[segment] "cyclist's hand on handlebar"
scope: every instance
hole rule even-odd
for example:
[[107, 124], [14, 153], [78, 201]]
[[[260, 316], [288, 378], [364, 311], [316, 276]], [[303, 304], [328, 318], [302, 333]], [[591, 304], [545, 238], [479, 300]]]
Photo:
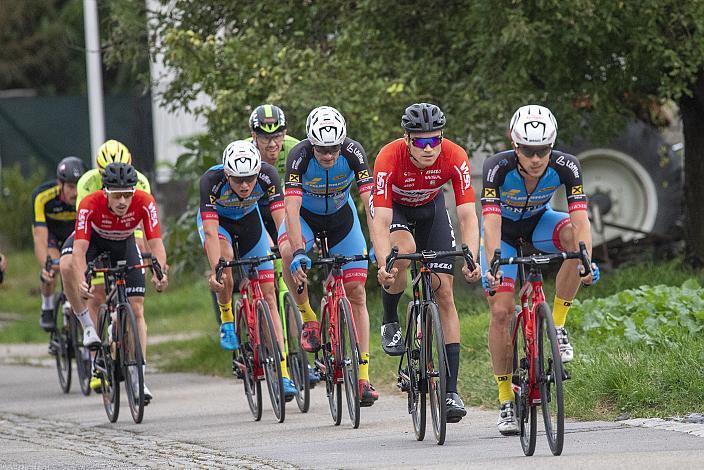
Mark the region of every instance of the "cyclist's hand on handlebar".
[[79, 286], [79, 292], [82, 298], [85, 299], [93, 298], [94, 296], [93, 294], [94, 286], [90, 285], [84, 280], [82, 280]]
[[167, 288], [168, 284], [168, 274], [167, 276], [168, 269], [168, 265], [162, 266], [162, 278], [163, 279], [159, 280], [156, 273], [152, 273], [152, 281], [154, 285], [157, 292], [161, 292]]
[[503, 273], [500, 269], [497, 273], [496, 278], [492, 275], [490, 270], [485, 273], [486, 282], [484, 287], [491, 291], [496, 291], [500, 286], [503, 275]]
[[49, 271], [47, 271], [45, 267], [42, 267], [40, 276], [43, 282], [46, 283], [51, 282], [54, 278], [54, 274], [53, 270]]
[[[600, 271], [598, 265], [592, 261], [591, 265], [592, 273], [585, 276], [581, 278], [581, 282], [586, 286], [596, 285], [600, 278]], [[578, 273], [580, 276], [584, 274], [585, 268], [580, 264], [578, 267]]]
[[216, 274], [214, 271], [209, 274], [208, 282], [210, 289], [215, 292], [221, 292], [224, 288], [224, 281], [227, 277], [227, 275], [224, 271], [221, 276], [221, 282], [218, 282], [216, 278]]
[[470, 271], [466, 263], [462, 267], [462, 272], [466, 281], [469, 283], [474, 283], [481, 279], [481, 266], [477, 263], [475, 263], [475, 267], [474, 271]]
[[389, 287], [393, 284], [396, 279], [396, 275], [398, 274], [398, 268], [394, 267], [388, 273], [385, 265], [380, 265], [377, 273], [377, 277], [380, 284], [384, 287]]
[[306, 282], [307, 276], [303, 268], [310, 269], [312, 265], [312, 262], [303, 249], [298, 249], [294, 254], [290, 269], [294, 280], [297, 286]]

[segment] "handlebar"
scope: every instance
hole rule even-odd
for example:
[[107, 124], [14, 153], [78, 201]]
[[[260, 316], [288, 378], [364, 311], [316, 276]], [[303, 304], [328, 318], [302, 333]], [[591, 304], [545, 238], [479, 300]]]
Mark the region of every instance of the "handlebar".
[[[124, 261], [120, 262], [114, 267], [108, 267], [96, 268], [94, 261], [89, 262], [85, 274], [85, 280], [87, 284], [90, 284], [91, 280], [98, 273], [103, 273], [107, 274], [120, 275], [136, 269], [150, 268], [156, 276], [158, 280], [162, 280], [164, 276], [161, 266], [156, 257], [152, 255], [148, 263], [143, 263], [131, 266], [124, 264]], [[100, 257], [101, 261], [106, 258]]]
[[[336, 265], [340, 266], [352, 262], [369, 260], [369, 254], [363, 255], [353, 255], [349, 256], [341, 255], [334, 255], [323, 258], [319, 258], [312, 262], [312, 266]], [[297, 286], [296, 290], [299, 295], [303, 292], [304, 288], [304, 283], [302, 283]], [[301, 265], [301, 269], [305, 272], [307, 271], [307, 267]]]
[[277, 252], [269, 255], [257, 257], [227, 261], [221, 256], [215, 268], [217, 282], [220, 283], [223, 270], [228, 267], [243, 266], [256, 266], [264, 262], [273, 260], [279, 258], [280, 254]]
[[[522, 265], [537, 266], [550, 264], [559, 261], [563, 261], [569, 259], [578, 259], [584, 268], [584, 272], [579, 274], [581, 278], [593, 274], [591, 264], [585, 243], [580, 241], [579, 244], [579, 251], [573, 252], [563, 252], [547, 254], [536, 254], [528, 256], [518, 257], [501, 258], [501, 249], [496, 249], [490, 264], [490, 274], [495, 278], [501, 265]], [[489, 293], [492, 297], [496, 292], [490, 289]]]
[[[477, 268], [471, 252], [466, 244], [462, 244], [462, 251], [435, 251], [427, 250], [417, 253], [399, 254], [398, 246], [393, 246], [391, 252], [387, 257], [386, 262], [386, 271], [390, 272], [396, 260], [402, 260], [419, 261], [423, 263], [426, 263], [435, 259], [451, 257], [463, 257], [470, 271], [473, 271]], [[383, 286], [387, 289], [391, 286]]]

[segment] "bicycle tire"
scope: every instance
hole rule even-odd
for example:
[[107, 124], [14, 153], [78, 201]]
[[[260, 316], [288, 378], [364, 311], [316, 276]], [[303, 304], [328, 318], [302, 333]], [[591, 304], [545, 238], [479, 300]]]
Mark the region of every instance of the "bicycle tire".
[[345, 298], [338, 300], [338, 319], [340, 336], [338, 341], [339, 347], [339, 354], [338, 359], [343, 369], [343, 378], [345, 389], [346, 402], [350, 419], [354, 429], [359, 428], [360, 418], [360, 409], [361, 405], [360, 401], [359, 380], [359, 366], [361, 358], [350, 302]]
[[[112, 352], [112, 345], [109, 338], [108, 331], [108, 326], [112, 323], [111, 316], [105, 305], [102, 305], [98, 315], [99, 335], [101, 339], [101, 345], [96, 354], [94, 360], [96, 370], [101, 381], [101, 392], [104, 408], [110, 422], [115, 423], [119, 417], [120, 405], [120, 390], [119, 383], [120, 375], [118, 366], [117, 355], [114, 359]], [[116, 323], [115, 329], [119, 328]]]
[[308, 371], [309, 367], [308, 353], [300, 346], [300, 336], [302, 329], [302, 319], [299, 311], [291, 294], [287, 292], [284, 296], [283, 307], [286, 328], [287, 364], [289, 375], [297, 388], [299, 392], [295, 397], [299, 410], [304, 413], [308, 412], [310, 405], [310, 379]]
[[443, 445], [445, 440], [447, 419], [445, 401], [446, 397], [447, 365], [444, 339], [438, 306], [433, 302], [429, 302], [424, 305], [425, 311], [423, 341], [424, 346], [421, 350], [426, 378], [434, 434], [438, 445]]
[[265, 373], [266, 381], [272, 408], [277, 419], [281, 424], [285, 419], [285, 399], [282, 380], [281, 359], [281, 354], [271, 316], [270, 310], [267, 303], [261, 299], [256, 302], [256, 310], [258, 318], [258, 328], [260, 353], [259, 358]]
[[551, 311], [547, 304], [543, 302], [537, 307], [538, 334], [538, 355], [537, 374], [541, 398], [541, 404], [546, 434], [551, 452], [556, 456], [562, 453], [564, 441], [564, 407], [563, 384], [563, 368], [554, 324]]
[[522, 450], [526, 456], [532, 456], [535, 450], [537, 431], [537, 405], [530, 404], [530, 389], [529, 372], [531, 361], [527, 352], [527, 339], [525, 335], [525, 317], [514, 315], [514, 329], [517, 328], [515, 340], [513, 344], [513, 376], [518, 390], [515, 397], [516, 413], [516, 417], [519, 427], [519, 434]]
[[89, 349], [84, 347], [82, 342], [83, 334], [82, 326], [72, 311], [69, 318], [70, 332], [73, 354], [80, 388], [83, 395], [88, 396], [91, 392], [90, 386], [91, 372], [91, 358]]
[[65, 319], [62, 311], [63, 301], [63, 295], [57, 293], [54, 297], [55, 306], [53, 312], [55, 328], [50, 335], [50, 347], [55, 353], [55, 360], [59, 383], [60, 388], [63, 393], [69, 393], [71, 385], [72, 374], [71, 353], [71, 349], [69, 325], [65, 324]]
[[337, 365], [335, 359], [332, 349], [330, 335], [329, 308], [325, 299], [321, 303], [321, 321], [320, 325], [321, 345], [323, 360], [325, 367], [325, 373], [326, 391], [331, 415], [335, 426], [341, 424], [342, 412], [342, 384], [336, 380], [336, 369]]
[[248, 404], [255, 421], [260, 421], [262, 414], [262, 404], [261, 381], [254, 375], [255, 353], [250, 340], [246, 313], [240, 298], [235, 302], [235, 309], [237, 316], [237, 332], [240, 344], [240, 348], [233, 352], [233, 361], [243, 365], [243, 370], [242, 370], [244, 389]]
[[406, 319], [406, 347], [405, 356], [407, 361], [408, 389], [408, 405], [414, 428], [414, 432], [417, 440], [420, 441], [424, 440], [426, 428], [426, 389], [421, 385], [425, 385], [421, 380], [422, 375], [421, 368], [421, 341], [422, 335], [418, 335], [418, 323], [417, 319], [420, 314], [414, 307], [414, 301], [408, 303]]
[[130, 411], [134, 422], [138, 424], [142, 422], [145, 404], [144, 389], [144, 361], [136, 319], [134, 312], [129, 304], [127, 303], [118, 306], [118, 318], [121, 319], [122, 325], [119, 344], [121, 363]]

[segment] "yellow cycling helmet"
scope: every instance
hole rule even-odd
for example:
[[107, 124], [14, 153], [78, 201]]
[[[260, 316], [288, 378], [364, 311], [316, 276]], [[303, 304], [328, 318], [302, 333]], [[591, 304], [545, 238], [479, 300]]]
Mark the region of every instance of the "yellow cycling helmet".
[[96, 157], [96, 162], [98, 169], [102, 172], [109, 163], [122, 163], [131, 164], [132, 160], [131, 154], [125, 145], [118, 141], [112, 139], [105, 142], [98, 150]]

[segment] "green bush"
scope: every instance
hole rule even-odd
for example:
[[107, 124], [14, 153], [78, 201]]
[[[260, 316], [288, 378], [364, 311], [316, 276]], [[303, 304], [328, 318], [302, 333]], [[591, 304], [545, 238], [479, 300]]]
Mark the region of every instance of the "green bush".
[[[39, 171], [27, 177], [22, 174], [18, 163], [11, 167], [2, 169], [0, 181], [0, 214], [0, 237], [16, 249], [32, 248], [33, 242], [31, 227], [33, 218], [32, 197], [33, 189], [47, 179], [44, 171]], [[36, 168], [42, 168], [41, 165], [32, 165]]]

